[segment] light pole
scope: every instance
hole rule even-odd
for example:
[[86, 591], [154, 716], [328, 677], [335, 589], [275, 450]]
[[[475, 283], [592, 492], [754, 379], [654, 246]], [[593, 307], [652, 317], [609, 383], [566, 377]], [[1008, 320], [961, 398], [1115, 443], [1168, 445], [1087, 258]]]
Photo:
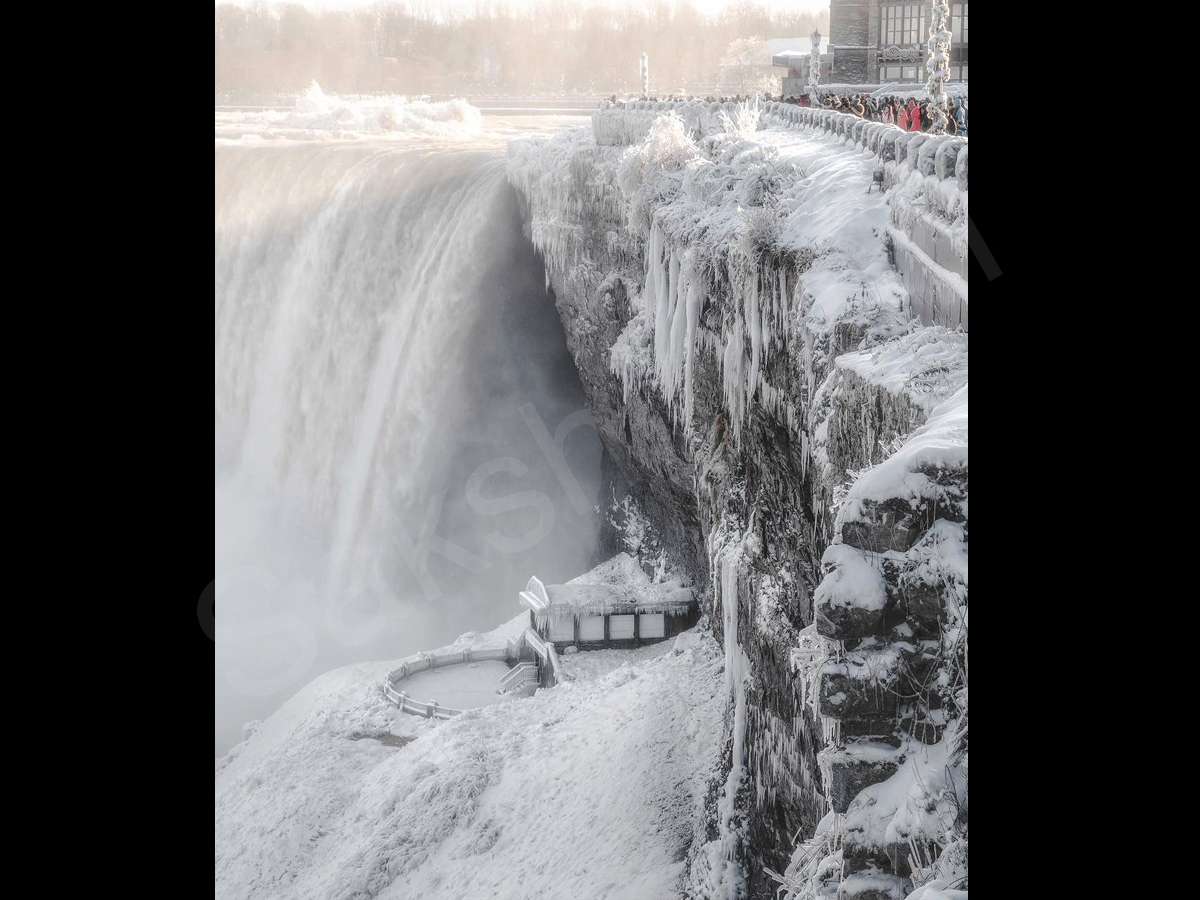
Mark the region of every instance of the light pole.
[[822, 36], [819, 30], [814, 30], [811, 36], [810, 84], [811, 88], [812, 99], [815, 100], [816, 88], [819, 83], [820, 75], [820, 45]]
[[640, 61], [640, 73], [642, 88], [642, 99], [649, 99], [648, 94], [648, 59], [647, 54], [643, 51]]
[[929, 51], [927, 63], [928, 75], [926, 87], [930, 97], [931, 113], [930, 134], [945, 134], [948, 123], [947, 109], [949, 101], [945, 89], [945, 84], [950, 75], [949, 62], [950, 55], [951, 33], [948, 28], [949, 9], [946, 0], [933, 0], [927, 46]]

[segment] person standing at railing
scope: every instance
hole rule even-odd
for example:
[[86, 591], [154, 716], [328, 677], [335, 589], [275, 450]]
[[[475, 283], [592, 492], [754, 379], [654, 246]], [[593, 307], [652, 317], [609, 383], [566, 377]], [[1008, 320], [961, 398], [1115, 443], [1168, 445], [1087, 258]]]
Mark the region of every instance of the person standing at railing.
[[921, 119], [920, 108], [915, 99], [909, 98], [907, 109], [908, 115], [908, 130], [915, 132], [921, 131]]

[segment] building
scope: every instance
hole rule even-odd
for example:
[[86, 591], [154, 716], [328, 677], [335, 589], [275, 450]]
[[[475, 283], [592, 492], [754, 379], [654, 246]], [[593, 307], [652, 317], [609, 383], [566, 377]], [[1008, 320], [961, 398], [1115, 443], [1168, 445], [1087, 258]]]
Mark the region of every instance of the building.
[[[794, 47], [777, 50], [772, 53], [771, 60], [773, 66], [786, 68], [782, 86], [782, 99], [787, 100], [794, 99], [805, 93], [805, 87], [812, 83], [809, 74], [812, 59], [811, 39], [806, 39], [807, 43], [800, 47]], [[822, 36], [819, 49], [820, 63], [820, 81], [825, 82], [831, 78], [833, 57], [829, 50], [829, 36]]]
[[[789, 69], [784, 78], [784, 97], [788, 96], [788, 78], [800, 78], [802, 87], [806, 82], [811, 50], [811, 37], [778, 38], [756, 41], [745, 39], [733, 42], [720, 66], [719, 79], [712, 87], [717, 94], [745, 94], [758, 93], [772, 86], [770, 93], [774, 93], [774, 78], [779, 76], [777, 66]], [[829, 75], [832, 57], [828, 55], [829, 38], [823, 37], [821, 45], [823, 79]], [[793, 71], [804, 74], [795, 75]]]
[[521, 605], [530, 611], [530, 626], [541, 639], [560, 648], [569, 645], [582, 649], [600, 649], [614, 647], [634, 647], [667, 639], [695, 625], [699, 617], [698, 605], [690, 589], [673, 582], [643, 586], [636, 589], [614, 584], [586, 584], [544, 585], [535, 576], [519, 596]]
[[[831, 82], [845, 84], [925, 83], [927, 77], [926, 66], [930, 2], [893, 2], [889, 0], [830, 0], [830, 42], [833, 54]], [[968, 78], [968, 2], [950, 2], [951, 57], [951, 82], [966, 82]]]

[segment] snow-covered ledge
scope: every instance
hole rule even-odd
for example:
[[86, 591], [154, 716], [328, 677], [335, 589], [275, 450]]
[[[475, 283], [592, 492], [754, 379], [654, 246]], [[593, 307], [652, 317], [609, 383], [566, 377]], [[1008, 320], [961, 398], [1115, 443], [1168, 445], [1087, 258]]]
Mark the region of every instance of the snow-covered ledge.
[[730, 124], [756, 109], [761, 127], [822, 131], [838, 143], [869, 151], [877, 160], [876, 175], [891, 194], [892, 223], [888, 230], [891, 254], [910, 297], [909, 314], [927, 324], [968, 330], [967, 243], [968, 177], [968, 138], [904, 131], [895, 125], [868, 121], [848, 114], [778, 102], [703, 101], [699, 100], [665, 101], [603, 101], [592, 117], [593, 136], [598, 145], [627, 146], [644, 141], [657, 117], [670, 112], [680, 116], [694, 139], [728, 130]]
[[[791, 128], [820, 130], [871, 152], [883, 162], [907, 163], [907, 169], [927, 169], [941, 180], [955, 178], [961, 191], [967, 190], [967, 138], [902, 131], [897, 125], [869, 121], [844, 113], [766, 100], [757, 104], [766, 123]], [[725, 130], [722, 114], [732, 117], [745, 107], [745, 103], [734, 101], [603, 101], [592, 117], [593, 132], [597, 145], [626, 146], [644, 141], [656, 117], [668, 111], [678, 112], [696, 137]], [[908, 157], [907, 146], [915, 138], [912, 158]], [[916, 152], [927, 142], [928, 146], [923, 153]]]

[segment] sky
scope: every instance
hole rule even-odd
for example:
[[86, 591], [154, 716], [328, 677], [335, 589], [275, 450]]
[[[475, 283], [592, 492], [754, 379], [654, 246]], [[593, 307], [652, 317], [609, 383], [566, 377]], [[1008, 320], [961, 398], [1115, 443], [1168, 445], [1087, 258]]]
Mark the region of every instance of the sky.
[[[749, 0], [759, 5], [780, 10], [813, 11], [828, 8], [830, 0]], [[314, 9], [327, 8], [349, 9], [373, 5], [378, 0], [287, 0], [292, 3]], [[445, 8], [474, 9], [478, 0], [389, 0], [423, 8]], [[745, 0], [690, 0], [691, 5], [703, 13], [710, 14]], [[502, 3], [512, 8], [526, 8], [547, 0], [490, 0], [497, 5]], [[630, 5], [631, 0], [583, 0], [594, 5], [604, 3], [620, 6]], [[240, 0], [244, 5], [251, 0]], [[675, 0], [667, 0], [674, 6]]]

